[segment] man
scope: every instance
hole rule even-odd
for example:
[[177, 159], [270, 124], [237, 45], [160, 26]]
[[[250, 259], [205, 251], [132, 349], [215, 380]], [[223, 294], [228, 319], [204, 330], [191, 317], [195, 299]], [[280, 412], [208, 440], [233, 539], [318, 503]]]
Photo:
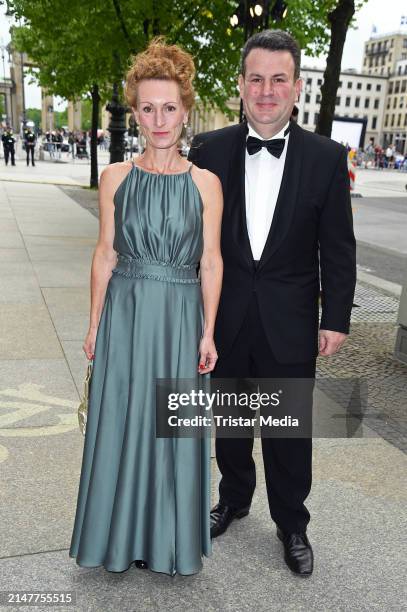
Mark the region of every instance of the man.
[[34, 157], [35, 147], [36, 141], [36, 137], [31, 128], [27, 128], [24, 134], [24, 138], [26, 153], [26, 160], [27, 166], [29, 166], [30, 160], [31, 155], [31, 160], [32, 166], [35, 166]]
[[60, 129], [57, 129], [56, 136], [55, 134], [56, 149], [57, 159], [61, 159], [61, 153], [62, 149], [63, 137], [62, 133]]
[[[289, 118], [301, 92], [300, 67], [301, 53], [297, 42], [287, 33], [280, 31], [265, 31], [250, 38], [243, 49], [239, 86], [247, 122], [196, 136], [191, 147], [190, 157], [196, 164], [217, 174], [222, 182], [224, 197], [224, 212], [222, 226], [222, 252], [224, 264], [224, 277], [215, 333], [215, 339], [219, 357], [215, 376], [223, 378], [314, 378], [317, 353], [324, 356], [333, 355], [344, 342], [348, 332], [355, 285], [355, 241], [353, 232], [346, 148], [327, 138], [304, 130]], [[304, 502], [311, 488], [311, 466], [312, 444], [309, 438], [262, 438], [262, 448], [270, 513], [277, 526], [277, 535], [283, 541], [286, 564], [298, 575], [310, 575], [313, 570], [313, 553], [306, 531], [310, 516]], [[211, 536], [216, 537], [224, 532], [233, 520], [248, 515], [256, 481], [255, 468], [252, 456], [253, 438], [235, 439], [218, 437], [216, 441], [217, 460], [221, 475], [219, 503], [211, 510]], [[318, 304], [321, 266], [322, 312], [318, 339]]]
[[70, 131], [69, 134], [68, 138], [69, 150], [72, 156], [72, 159], [76, 158], [75, 157], [75, 144], [76, 140], [75, 139], [75, 135], [73, 131]]
[[387, 163], [387, 167], [389, 168], [393, 167], [394, 157], [394, 153], [395, 149], [393, 144], [389, 144], [385, 152], [386, 161]]
[[16, 140], [13, 134], [13, 131], [11, 127], [8, 127], [2, 135], [2, 140], [5, 159], [5, 164], [8, 165], [9, 158], [11, 158], [11, 165], [15, 167], [15, 144]]
[[54, 159], [55, 158], [56, 146], [56, 133], [53, 129], [53, 131], [48, 133], [48, 137], [47, 138], [49, 143], [48, 148], [48, 150], [50, 155], [50, 159]]

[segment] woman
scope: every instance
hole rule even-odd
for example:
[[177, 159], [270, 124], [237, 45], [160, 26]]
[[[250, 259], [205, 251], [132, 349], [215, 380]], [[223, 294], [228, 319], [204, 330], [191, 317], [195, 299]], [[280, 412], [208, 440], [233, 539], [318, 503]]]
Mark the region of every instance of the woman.
[[[211, 549], [209, 522], [210, 500], [210, 438], [155, 438], [155, 378], [196, 378], [213, 370], [217, 357], [213, 336], [222, 278], [222, 261], [220, 253], [220, 229], [223, 201], [220, 181], [215, 175], [192, 165], [179, 155], [177, 145], [194, 100], [192, 84], [195, 69], [191, 56], [176, 46], [167, 46], [160, 40], [154, 40], [146, 51], [136, 56], [127, 75], [125, 93], [146, 142], [145, 152], [134, 160], [109, 165], [102, 173], [100, 184], [100, 234], [92, 262], [90, 327], [83, 348], [88, 358], [94, 357], [89, 403], [89, 411], [75, 521], [69, 554], [83, 567], [104, 566], [108, 571], [123, 572], [135, 561], [136, 566], [170, 574], [194, 574], [202, 568], [202, 555], [209, 556]], [[196, 272], [199, 263], [201, 280], [199, 285]]]

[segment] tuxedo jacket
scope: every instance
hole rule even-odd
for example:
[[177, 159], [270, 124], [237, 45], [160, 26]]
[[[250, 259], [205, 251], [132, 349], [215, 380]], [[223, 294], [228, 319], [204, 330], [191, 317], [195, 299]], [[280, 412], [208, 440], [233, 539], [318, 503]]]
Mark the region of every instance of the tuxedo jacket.
[[243, 322], [252, 294], [256, 291], [261, 319], [272, 353], [280, 363], [301, 363], [312, 360], [318, 355], [319, 295], [322, 287], [322, 316], [319, 328], [348, 333], [356, 279], [356, 260], [346, 148], [331, 139], [306, 131], [291, 120], [284, 171], [271, 226], [259, 264], [255, 268], [246, 223], [245, 196], [245, 163], [247, 124], [243, 123], [198, 135], [193, 140], [188, 158], [198, 166], [209, 170], [218, 176], [222, 184], [224, 199], [221, 239], [221, 247], [224, 265], [223, 282], [215, 329], [215, 341], [220, 358], [228, 354]]

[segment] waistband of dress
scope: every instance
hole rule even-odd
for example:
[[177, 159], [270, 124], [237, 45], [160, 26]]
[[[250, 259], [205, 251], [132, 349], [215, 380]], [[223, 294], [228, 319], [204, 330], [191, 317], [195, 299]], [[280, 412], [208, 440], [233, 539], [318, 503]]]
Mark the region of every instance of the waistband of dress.
[[117, 265], [112, 271], [113, 274], [117, 274], [129, 278], [142, 278], [177, 283], [186, 283], [191, 284], [200, 283], [197, 276], [196, 265], [174, 266], [169, 263], [160, 261], [147, 261], [123, 256], [119, 254], [117, 260]]

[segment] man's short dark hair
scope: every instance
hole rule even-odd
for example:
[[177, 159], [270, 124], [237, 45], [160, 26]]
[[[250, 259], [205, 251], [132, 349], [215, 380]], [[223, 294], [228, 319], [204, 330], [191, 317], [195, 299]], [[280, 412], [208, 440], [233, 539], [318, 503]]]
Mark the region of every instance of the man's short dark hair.
[[258, 48], [273, 51], [288, 51], [292, 56], [294, 63], [294, 80], [298, 79], [300, 75], [301, 61], [301, 49], [296, 39], [286, 32], [281, 30], [265, 30], [255, 34], [248, 39], [243, 48], [241, 59], [241, 74], [245, 76], [245, 62], [247, 57], [251, 50]]

